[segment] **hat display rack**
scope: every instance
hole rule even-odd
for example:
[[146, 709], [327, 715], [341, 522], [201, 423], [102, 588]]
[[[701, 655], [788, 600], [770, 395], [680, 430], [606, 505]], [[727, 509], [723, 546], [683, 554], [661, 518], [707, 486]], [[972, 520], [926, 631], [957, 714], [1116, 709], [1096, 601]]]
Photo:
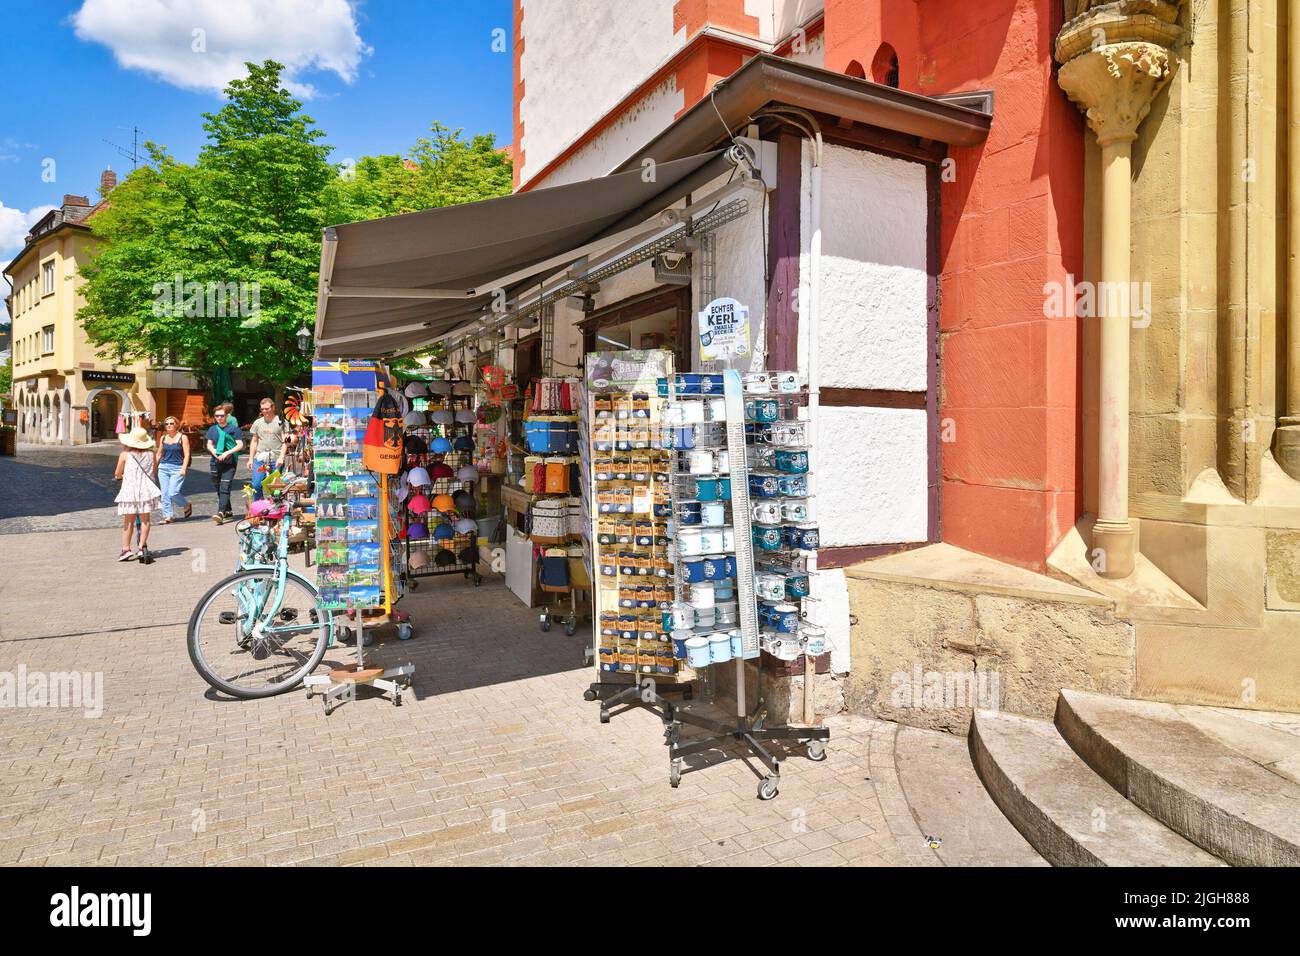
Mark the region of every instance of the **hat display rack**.
[[438, 379], [428, 382], [410, 381], [402, 392], [410, 409], [404, 414], [405, 444], [403, 471], [396, 491], [400, 509], [399, 522], [405, 557], [403, 577], [407, 586], [416, 589], [420, 578], [459, 574], [479, 586], [483, 581], [478, 569], [477, 487], [480, 474], [474, 464], [475, 391], [470, 381]]

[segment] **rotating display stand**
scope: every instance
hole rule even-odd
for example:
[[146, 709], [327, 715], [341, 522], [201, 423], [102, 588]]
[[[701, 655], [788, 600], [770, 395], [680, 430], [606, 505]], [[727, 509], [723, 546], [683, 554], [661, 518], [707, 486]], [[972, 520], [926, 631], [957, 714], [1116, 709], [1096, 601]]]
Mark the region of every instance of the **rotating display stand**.
[[[757, 758], [766, 770], [758, 785], [758, 799], [771, 800], [779, 791], [782, 758], [765, 744], [775, 741], [803, 743], [810, 760], [823, 760], [830, 728], [807, 726], [768, 727], [759, 666], [758, 699], [751, 711], [746, 700], [745, 661], [760, 658], [760, 623], [757, 597], [744, 393], [739, 372], [729, 370], [717, 375], [667, 375], [659, 393], [668, 399], [662, 431], [671, 461], [674, 603], [663, 615], [673, 621], [672, 641], [679, 657], [688, 655], [683, 672], [694, 673], [735, 661], [736, 707], [734, 723], [711, 719], [662, 696], [658, 682], [648, 678], [615, 690], [602, 681], [592, 685], [584, 697], [601, 701], [600, 722], [608, 722], [616, 706], [647, 708], [661, 717], [669, 753], [669, 783], [678, 787], [687, 757], [739, 744], [744, 754]], [[714, 601], [700, 598], [716, 596], [715, 583], [722, 583], [728, 595], [735, 591], [734, 619], [730, 610], [723, 621]], [[693, 500], [702, 482], [721, 493], [707, 502], [712, 520], [704, 521], [704, 502]], [[708, 533], [707, 545], [684, 542], [697, 532], [696, 523]], [[701, 631], [710, 631], [708, 659], [700, 656]], [[679, 419], [668, 417], [670, 407], [695, 406]], [[708, 737], [683, 736], [684, 725], [703, 729]], [[686, 650], [679, 633], [691, 633], [693, 640]], [[693, 609], [696, 616], [689, 624], [686, 619]], [[704, 595], [692, 593], [708, 585]]]

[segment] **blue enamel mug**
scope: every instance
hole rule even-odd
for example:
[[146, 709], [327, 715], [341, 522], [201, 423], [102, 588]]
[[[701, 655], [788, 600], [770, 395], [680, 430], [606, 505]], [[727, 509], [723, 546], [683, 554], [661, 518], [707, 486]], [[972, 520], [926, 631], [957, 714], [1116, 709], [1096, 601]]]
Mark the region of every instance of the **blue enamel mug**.
[[802, 450], [794, 450], [778, 449], [773, 456], [776, 469], [787, 474], [806, 474], [809, 466], [807, 452]]
[[749, 492], [751, 496], [765, 498], [776, 497], [782, 493], [778, 476], [767, 474], [750, 474], [749, 479]]
[[715, 601], [729, 601], [734, 600], [736, 595], [734, 580], [724, 579], [715, 583]]
[[819, 548], [819, 532], [816, 525], [808, 524], [801, 525], [787, 525], [782, 528], [782, 536], [784, 545], [789, 548], [806, 551], [813, 551]]
[[719, 499], [725, 501], [731, 500], [732, 492], [731, 479], [728, 477], [718, 479]]
[[764, 551], [772, 551], [779, 550], [782, 546], [782, 529], [778, 527], [756, 527], [752, 529], [754, 547]]
[[693, 636], [693, 632], [689, 631], [674, 632], [672, 637], [673, 655], [676, 659], [681, 660], [687, 658], [687, 649], [686, 644], [689, 637]]
[[701, 383], [703, 376], [697, 373], [683, 373], [678, 376], [676, 392], [682, 395], [701, 395]]
[[798, 599], [809, 596], [810, 591], [810, 583], [807, 574], [794, 574], [786, 577], [784, 583], [784, 589], [786, 597], [793, 599]]
[[696, 498], [702, 502], [720, 501], [720, 480], [715, 477], [700, 477], [695, 479]]
[[721, 395], [723, 392], [723, 376], [720, 374], [706, 374], [699, 376], [700, 382], [699, 394], [708, 395]]
[[779, 403], [774, 399], [748, 399], [745, 403], [745, 416], [748, 420], [760, 423], [773, 423], [779, 418]]
[[728, 560], [726, 556], [720, 555], [708, 555], [703, 559], [704, 571], [704, 579], [716, 582], [729, 578]]
[[779, 633], [794, 633], [798, 630], [799, 618], [798, 608], [790, 604], [768, 605], [760, 605], [759, 612], [759, 620], [762, 625]]
[[703, 558], [680, 562], [679, 569], [682, 580], [688, 583], [701, 583], [709, 579], [706, 570], [706, 562]]
[[783, 496], [794, 497], [805, 497], [807, 493], [807, 476], [802, 474], [785, 474], [776, 478], [779, 494]]
[[701, 524], [702, 518], [701, 512], [702, 506], [700, 501], [688, 501], [679, 502], [675, 516], [677, 524], [684, 526]]

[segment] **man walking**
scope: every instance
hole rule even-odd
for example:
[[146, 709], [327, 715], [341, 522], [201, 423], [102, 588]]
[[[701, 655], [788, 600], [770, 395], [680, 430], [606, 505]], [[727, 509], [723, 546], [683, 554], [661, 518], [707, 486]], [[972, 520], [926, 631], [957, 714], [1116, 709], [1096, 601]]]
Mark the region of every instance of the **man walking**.
[[206, 446], [210, 456], [210, 474], [218, 495], [218, 510], [213, 516], [214, 523], [221, 524], [233, 515], [231, 504], [231, 489], [237, 469], [237, 456], [244, 447], [242, 435], [237, 426], [230, 422], [228, 412], [219, 406], [214, 412], [215, 423], [206, 432]]
[[254, 500], [261, 500], [264, 496], [262, 485], [267, 476], [282, 466], [285, 458], [285, 433], [284, 424], [277, 414], [274, 402], [271, 398], [263, 398], [260, 403], [261, 416], [250, 425], [250, 480], [254, 493]]

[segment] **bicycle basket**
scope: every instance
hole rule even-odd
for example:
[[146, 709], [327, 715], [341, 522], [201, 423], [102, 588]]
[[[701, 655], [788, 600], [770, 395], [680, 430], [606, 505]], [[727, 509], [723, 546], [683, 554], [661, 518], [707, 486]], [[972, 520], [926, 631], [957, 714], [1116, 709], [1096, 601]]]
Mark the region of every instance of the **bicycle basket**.
[[242, 520], [236, 528], [239, 542], [239, 550], [237, 568], [241, 570], [252, 565], [274, 564], [276, 557], [276, 538], [273, 526], [258, 524]]

